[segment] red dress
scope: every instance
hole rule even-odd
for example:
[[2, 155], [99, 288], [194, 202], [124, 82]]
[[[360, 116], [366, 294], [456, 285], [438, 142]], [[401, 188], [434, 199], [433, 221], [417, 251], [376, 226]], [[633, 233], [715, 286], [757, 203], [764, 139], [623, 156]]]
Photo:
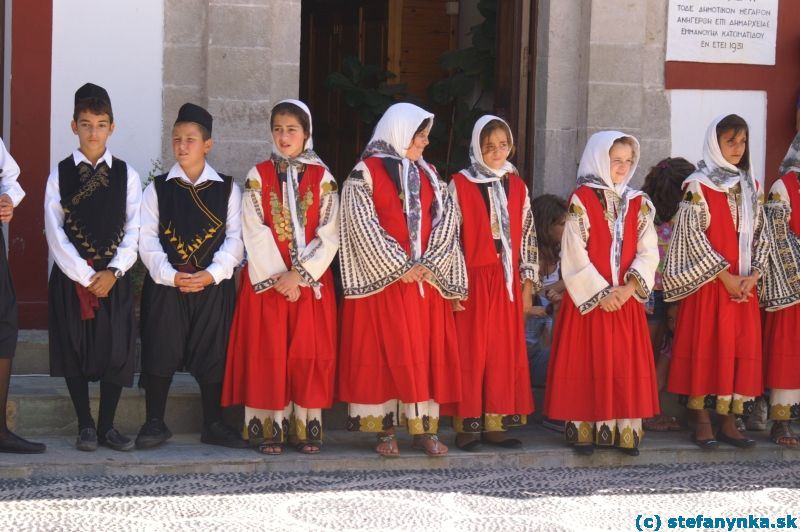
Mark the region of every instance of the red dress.
[[[754, 296], [746, 303], [734, 303], [721, 281], [714, 279], [680, 302], [675, 328], [668, 388], [673, 393], [691, 396], [717, 395], [722, 396], [737, 394], [744, 396], [759, 396], [763, 391], [762, 371], [761, 322], [758, 299]], [[728, 272], [738, 275], [738, 233], [731, 215], [726, 194], [701, 185], [710, 214], [710, 223], [705, 233], [711, 245], [729, 264]]]
[[[800, 304], [795, 304], [774, 312], [767, 312], [764, 325], [763, 346], [765, 374], [765, 387], [772, 389], [800, 389], [800, 345], [798, 345], [798, 331], [800, 331]], [[788, 193], [791, 208], [793, 215], [789, 221], [789, 228], [794, 234], [795, 239], [800, 235], [800, 181], [796, 172], [790, 172], [781, 178]]]
[[[553, 419], [590, 422], [618, 419], [633, 419], [651, 417], [659, 412], [659, 405], [653, 353], [643, 304], [631, 297], [617, 312], [606, 312], [598, 306], [583, 316], [566, 291], [555, 324], [555, 337], [551, 349], [545, 398], [545, 414]], [[610, 261], [612, 238], [605, 216], [605, 211], [594, 190], [588, 187], [580, 187], [574, 193], [584, 205], [590, 224], [587, 252], [593, 265], [610, 285], [612, 279]], [[625, 221], [625, 236], [622, 243], [619, 279], [621, 285], [636, 255], [637, 239], [627, 235], [637, 235], [638, 216], [643, 196], [638, 196], [630, 201]]]
[[[248, 270], [246, 266], [241, 275], [242, 280], [227, 352], [227, 364], [222, 397], [222, 406], [244, 404], [253, 408], [269, 410], [283, 410], [291, 400], [303, 408], [326, 408], [332, 405], [337, 340], [336, 302], [332, 272], [328, 269], [320, 279], [322, 298], [316, 299], [311, 287], [301, 287], [301, 298], [292, 304], [274, 288], [257, 294], [249, 280]], [[306, 212], [306, 242], [312, 242], [320, 219], [320, 183], [324, 175], [324, 167], [308, 165], [299, 184], [299, 194], [302, 198], [309, 190], [313, 195], [313, 202]], [[275, 192], [282, 202], [282, 189], [272, 160], [256, 166], [262, 180], [262, 205], [270, 206], [270, 192]], [[273, 221], [271, 209], [264, 208], [264, 221], [271, 229], [287, 270], [291, 268], [288, 240], [279, 240]]]
[[[413, 403], [432, 399], [441, 404], [460, 400], [458, 346], [451, 306], [431, 284], [424, 284], [424, 297], [420, 296], [418, 285], [397, 280], [376, 293], [362, 298], [347, 298], [342, 302], [338, 389], [338, 399], [349, 403], [366, 404], [381, 404], [391, 400]], [[372, 177], [373, 200], [380, 226], [410, 254], [410, 241], [402, 201], [380, 158], [372, 157], [364, 161]], [[435, 192], [419, 167], [422, 216], [421, 239], [424, 253], [432, 229], [431, 210]]]
[[451, 408], [443, 409], [444, 414], [473, 419], [487, 413], [508, 415], [517, 414], [528, 414], [534, 411], [524, 331], [520, 274], [519, 268], [523, 213], [527, 192], [525, 185], [519, 176], [508, 175], [508, 206], [512, 255], [514, 302], [509, 300], [501, 259], [495, 246], [486, 203], [478, 185], [470, 181], [460, 172], [451, 177], [456, 188], [459, 206], [462, 213], [461, 240], [467, 268], [469, 288], [468, 300], [461, 302], [466, 309], [455, 313], [461, 368], [462, 400]]

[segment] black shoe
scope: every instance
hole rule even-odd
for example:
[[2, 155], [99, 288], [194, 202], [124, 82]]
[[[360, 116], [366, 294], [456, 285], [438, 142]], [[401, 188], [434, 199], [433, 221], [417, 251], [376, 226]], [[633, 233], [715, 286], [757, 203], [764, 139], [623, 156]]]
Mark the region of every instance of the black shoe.
[[172, 437], [172, 433], [161, 419], [151, 419], [142, 426], [135, 440], [135, 446], [139, 449], [149, 449], [160, 445]]
[[511, 449], [518, 449], [522, 447], [522, 443], [520, 440], [513, 438], [508, 438], [501, 440], [492, 440], [483, 436], [481, 438], [481, 442], [488, 445], [504, 448]]
[[695, 432], [690, 435], [690, 440], [703, 450], [708, 451], [717, 449], [719, 445], [718, 441], [712, 438], [710, 439], [698, 439]]
[[0, 437], [0, 452], [8, 453], [27, 454], [39, 454], [45, 452], [46, 448], [45, 444], [41, 443], [32, 442], [18, 436], [9, 431]]
[[118, 430], [112, 427], [101, 436], [98, 436], [98, 443], [102, 445], [118, 451], [131, 451], [134, 447], [134, 443], [131, 439], [117, 431]]
[[574, 444], [573, 449], [578, 455], [587, 456], [591, 456], [594, 451], [594, 444]]
[[747, 438], [736, 439], [728, 436], [721, 430], [719, 430], [716, 436], [716, 439], [721, 442], [727, 443], [736, 447], [744, 449], [751, 448], [755, 446], [756, 442], [755, 440]]
[[96, 429], [91, 427], [89, 428], [80, 429], [79, 435], [76, 441], [76, 447], [78, 450], [90, 452], [96, 450], [98, 446], [98, 441]]
[[617, 449], [623, 453], [629, 456], [636, 457], [634, 456], [639, 456], [640, 452], [637, 448], [629, 448], [617, 447]]
[[201, 435], [201, 442], [206, 444], [222, 446], [232, 448], [248, 448], [248, 443], [233, 429], [229, 427], [221, 421], [215, 421], [208, 426], [203, 428]]

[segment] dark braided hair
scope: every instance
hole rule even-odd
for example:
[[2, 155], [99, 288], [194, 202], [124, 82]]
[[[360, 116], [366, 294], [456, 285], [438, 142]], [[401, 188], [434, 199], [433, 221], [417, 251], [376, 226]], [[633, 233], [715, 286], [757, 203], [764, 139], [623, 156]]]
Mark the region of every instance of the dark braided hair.
[[558, 263], [561, 244], [561, 242], [553, 239], [550, 233], [550, 227], [565, 218], [567, 211], [567, 202], [561, 197], [551, 194], [544, 194], [535, 198], [532, 203], [532, 208], [537, 236], [540, 263], [544, 263], [551, 265]]
[[656, 209], [656, 225], [667, 222], [676, 214], [683, 195], [682, 186], [683, 181], [696, 170], [695, 166], [682, 157], [664, 159], [651, 168], [645, 179], [642, 189], [651, 199]]

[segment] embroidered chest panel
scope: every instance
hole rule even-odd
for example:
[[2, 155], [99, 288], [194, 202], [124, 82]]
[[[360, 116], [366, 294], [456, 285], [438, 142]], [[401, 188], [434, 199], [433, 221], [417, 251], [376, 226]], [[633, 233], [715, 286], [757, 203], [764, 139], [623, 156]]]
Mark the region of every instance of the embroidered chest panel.
[[228, 200], [232, 185], [232, 179], [227, 176], [221, 176], [224, 182], [208, 181], [196, 186], [184, 182], [178, 177], [166, 181], [165, 176], [159, 176], [155, 181], [159, 207], [160, 241], [172, 264], [176, 266], [190, 264], [200, 269], [210, 266], [214, 254], [224, 242]]
[[102, 260], [111, 260], [124, 236], [124, 227], [126, 216], [127, 194], [127, 165], [121, 160], [113, 159], [111, 168], [103, 160], [94, 168], [85, 161], [75, 166], [73, 157], [71, 156], [59, 163], [59, 189], [64, 216], [64, 231], [82, 258], [95, 261]]

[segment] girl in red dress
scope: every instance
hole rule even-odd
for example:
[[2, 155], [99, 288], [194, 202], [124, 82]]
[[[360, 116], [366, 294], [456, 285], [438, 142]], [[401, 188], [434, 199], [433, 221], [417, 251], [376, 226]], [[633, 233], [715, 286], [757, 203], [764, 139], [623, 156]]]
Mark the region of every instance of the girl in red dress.
[[338, 398], [349, 403], [348, 430], [378, 433], [377, 453], [390, 458], [399, 454], [394, 428], [404, 424], [414, 437], [414, 446], [437, 458], [446, 454], [448, 448], [438, 440], [439, 404], [457, 402], [461, 397], [457, 338], [450, 299], [460, 299], [466, 296], [466, 272], [459, 242], [456, 212], [445, 184], [422, 157], [434, 116], [413, 104], [402, 103], [391, 106], [380, 120], [362, 158], [343, 185], [340, 236], [340, 263], [345, 298], [341, 310], [341, 337], [338, 382]]
[[[722, 441], [741, 447], [751, 447], [755, 442], [744, 437], [736, 427], [736, 416], [747, 413], [755, 397], [763, 393], [761, 320], [755, 286], [767, 260], [768, 244], [762, 231], [763, 221], [762, 203], [750, 162], [747, 123], [736, 114], [714, 119], [707, 130], [702, 159], [697, 166], [698, 170], [684, 181], [684, 196], [680, 205], [665, 263], [663, 279], [665, 301], [680, 301], [676, 323], [667, 391], [687, 396], [687, 407], [696, 413], [696, 430], [691, 439], [703, 449], [713, 449]], [[720, 418], [720, 426], [715, 437], [708, 409], [715, 410]]]
[[764, 327], [765, 386], [770, 389], [770, 401], [769, 418], [774, 421], [771, 431], [771, 438], [774, 443], [789, 447], [798, 447], [800, 440], [791, 429], [791, 421], [800, 417], [800, 351], [797, 340], [800, 329], [800, 254], [800, 189], [800, 134], [797, 134], [780, 167], [781, 178], [774, 182], [765, 205], [765, 227], [771, 247], [771, 251], [761, 294], [761, 304], [768, 311]]
[[591, 454], [594, 446], [614, 446], [635, 457], [642, 437], [642, 419], [659, 413], [658, 395], [650, 337], [643, 304], [649, 297], [659, 259], [656, 234], [653, 223], [654, 207], [645, 194], [628, 186], [639, 160], [639, 144], [633, 137], [613, 130], [594, 134], [588, 141], [579, 166], [577, 188], [570, 199], [569, 210], [562, 240], [562, 273], [567, 291], [557, 318], [545, 393], [545, 413], [549, 418], [566, 420], [565, 437], [579, 454]]
[[313, 151], [311, 114], [305, 104], [296, 100], [283, 100], [273, 108], [270, 119], [273, 142], [272, 157], [257, 165], [248, 172], [242, 209], [244, 242], [248, 261], [242, 273], [242, 281], [229, 342], [222, 405], [245, 404], [245, 438], [263, 454], [280, 454], [287, 437], [305, 454], [319, 453], [322, 438], [321, 409], [332, 406], [337, 337], [336, 306], [333, 277], [329, 267], [338, 249], [338, 202], [337, 185], [327, 167]]
[[454, 303], [461, 367], [462, 400], [446, 413], [454, 415], [453, 425], [457, 433], [456, 445], [463, 450], [475, 451], [481, 442], [510, 448], [522, 446], [520, 440], [505, 437], [507, 427], [523, 425], [533, 409], [533, 403], [524, 332], [524, 315], [531, 312], [534, 292], [539, 286], [536, 234], [527, 187], [508, 158], [513, 152], [513, 141], [509, 125], [497, 116], [485, 115], [474, 126], [470, 150], [471, 166], [452, 176], [449, 189], [461, 215], [461, 242], [465, 256], [470, 290], [468, 301]]

